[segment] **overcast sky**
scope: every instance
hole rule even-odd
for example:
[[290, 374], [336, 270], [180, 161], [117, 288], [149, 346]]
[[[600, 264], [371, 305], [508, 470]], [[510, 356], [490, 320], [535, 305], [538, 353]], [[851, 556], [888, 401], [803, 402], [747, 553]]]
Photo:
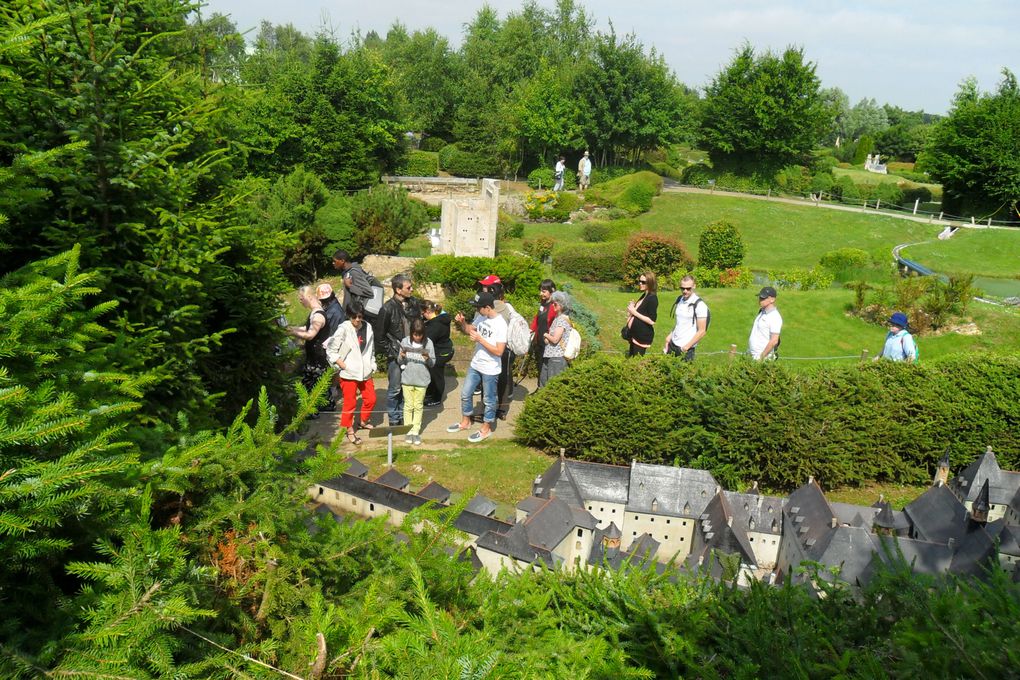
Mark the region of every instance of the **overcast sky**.
[[[827, 0], [741, 0], [721, 3], [681, 0], [590, 0], [581, 3], [602, 31], [612, 22], [618, 34], [633, 32], [646, 47], [656, 46], [682, 82], [699, 89], [709, 82], [745, 40], [759, 50], [781, 50], [790, 45], [803, 47], [807, 58], [815, 63], [824, 87], [840, 87], [854, 104], [865, 96], [910, 110], [944, 113], [963, 78], [977, 76], [981, 90], [994, 90], [1004, 66], [1020, 73], [1020, 3], [1015, 0], [861, 0], [846, 2]], [[359, 29], [362, 34], [374, 30], [383, 36], [396, 19], [412, 30], [431, 26], [459, 47], [465, 26], [485, 3], [480, 0], [404, 0], [397, 2], [334, 0], [209, 0], [204, 12], [229, 14], [241, 31], [256, 28], [262, 19], [278, 24], [290, 23], [311, 35], [326, 23], [342, 38]], [[522, 5], [519, 0], [488, 0], [502, 18]], [[541, 6], [554, 7], [554, 0], [538, 0]]]

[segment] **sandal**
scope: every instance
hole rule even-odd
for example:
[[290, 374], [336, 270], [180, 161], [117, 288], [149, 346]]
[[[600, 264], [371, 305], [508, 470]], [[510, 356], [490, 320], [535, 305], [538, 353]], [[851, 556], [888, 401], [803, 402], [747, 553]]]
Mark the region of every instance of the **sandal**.
[[352, 430], [347, 430], [346, 437], [349, 442], [354, 445], [360, 445], [363, 443], [361, 438]]
[[375, 428], [376, 427], [372, 424], [368, 422], [361, 422], [359, 425], [359, 429], [364, 429], [371, 430]]

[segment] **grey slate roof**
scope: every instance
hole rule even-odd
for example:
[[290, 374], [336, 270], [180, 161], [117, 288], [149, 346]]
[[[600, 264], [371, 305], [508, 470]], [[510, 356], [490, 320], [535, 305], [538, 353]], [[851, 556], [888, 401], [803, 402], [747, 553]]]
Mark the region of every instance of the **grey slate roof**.
[[956, 496], [945, 485], [939, 484], [930, 488], [904, 508], [904, 512], [910, 520], [912, 528], [912, 537], [931, 542], [945, 544], [951, 539], [960, 539], [966, 530], [967, 510]]
[[786, 503], [786, 498], [762, 495], [755, 488], [753, 493], [722, 492], [731, 511], [734, 521], [734, 525], [738, 525], [749, 531], [779, 535], [782, 530], [782, 510]]
[[999, 534], [1000, 545], [999, 546], [999, 552], [1003, 554], [1020, 557], [1020, 542], [1017, 535], [1020, 531], [1020, 527], [1010, 526], [1005, 526]]
[[385, 472], [374, 480], [376, 483], [391, 487], [400, 490], [406, 490], [409, 488], [410, 480], [394, 468], [391, 468]]
[[[649, 513], [672, 516], [699, 517], [711, 499], [719, 489], [718, 483], [709, 472], [695, 469], [645, 464], [634, 462], [631, 467], [629, 500], [625, 509], [630, 512]], [[653, 502], [657, 502], [657, 510], [652, 510]]]
[[455, 528], [468, 534], [475, 537], [479, 537], [488, 532], [501, 533], [505, 533], [511, 529], [513, 525], [495, 518], [481, 515], [465, 510], [458, 515], [453, 524]]
[[792, 538], [805, 547], [809, 548], [823, 538], [833, 527], [833, 522], [838, 521], [834, 512], [817, 483], [811, 480], [791, 493], [783, 510], [784, 516], [788, 517], [792, 528], [797, 533]]
[[369, 468], [352, 456], [350, 456], [344, 461], [348, 466], [344, 473], [357, 477], [366, 478], [369, 471]]
[[319, 486], [346, 492], [367, 502], [379, 504], [406, 513], [425, 504], [427, 500], [416, 495], [407, 493], [391, 487], [344, 473], [338, 477], [320, 483]]
[[631, 468], [627, 467], [573, 460], [561, 459], [554, 462], [533, 484], [533, 495], [544, 498], [557, 497], [571, 505], [583, 506], [584, 501], [600, 501], [624, 504], [627, 502]]
[[946, 545], [903, 537], [874, 535], [873, 540], [876, 546], [871, 564], [858, 577], [859, 585], [866, 585], [874, 576], [876, 570], [881, 566], [901, 559], [917, 573], [936, 575], [947, 573], [952, 563], [954, 549]]
[[636, 561], [640, 561], [646, 558], [653, 560], [661, 544], [647, 533], [643, 533], [635, 539], [627, 548], [627, 552], [632, 560]]
[[742, 564], [757, 565], [753, 550], [746, 533], [746, 523], [734, 521], [734, 514], [725, 493], [720, 492], [714, 496], [707, 506], [698, 523], [704, 545], [727, 554], [737, 554]]
[[974, 522], [969, 523], [969, 531], [963, 536], [953, 557], [950, 569], [954, 573], [982, 577], [987, 575], [988, 568], [997, 558], [997, 552], [995, 546], [995, 539], [1004, 527], [1004, 520], [1000, 519], [986, 525]]
[[542, 562], [551, 568], [557, 566], [550, 550], [531, 545], [528, 538], [528, 534], [523, 524], [515, 524], [505, 533], [487, 532], [478, 538], [475, 545], [479, 548], [484, 548], [513, 558], [528, 563]]
[[555, 549], [557, 545], [577, 527], [594, 530], [596, 526], [596, 520], [587, 511], [569, 506], [562, 500], [558, 498], [553, 498], [546, 501], [543, 506], [529, 516], [523, 523], [530, 543], [534, 546], [551, 550]]
[[436, 482], [432, 481], [417, 492], [418, 496], [444, 504], [448, 502], [451, 494], [449, 490]]
[[469, 502], [466, 507], [466, 510], [480, 515], [491, 517], [497, 508], [497, 504], [481, 494], [476, 494]]
[[859, 583], [861, 573], [865, 571], [871, 562], [877, 546], [873, 534], [866, 528], [849, 526], [840, 526], [831, 529], [817, 542], [807, 550], [807, 558], [827, 566], [840, 568], [840, 579], [850, 583]]
[[997, 461], [995, 454], [990, 448], [980, 456], [951, 481], [950, 488], [965, 502], [972, 502], [976, 500], [983, 484], [988, 480], [989, 486], [989, 503], [997, 505], [1009, 505], [1020, 488], [1020, 473], [1002, 470]]
[[516, 509], [521, 511], [528, 515], [534, 513], [546, 503], [548, 499], [535, 496], [528, 496], [517, 503]]

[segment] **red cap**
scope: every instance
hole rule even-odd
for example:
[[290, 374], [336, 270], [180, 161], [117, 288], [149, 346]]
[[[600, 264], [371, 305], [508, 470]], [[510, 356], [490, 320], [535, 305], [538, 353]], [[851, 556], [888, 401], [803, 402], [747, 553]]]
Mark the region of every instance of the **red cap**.
[[481, 285], [488, 286], [497, 284], [501, 284], [501, 280], [497, 275], [491, 274], [478, 281]]

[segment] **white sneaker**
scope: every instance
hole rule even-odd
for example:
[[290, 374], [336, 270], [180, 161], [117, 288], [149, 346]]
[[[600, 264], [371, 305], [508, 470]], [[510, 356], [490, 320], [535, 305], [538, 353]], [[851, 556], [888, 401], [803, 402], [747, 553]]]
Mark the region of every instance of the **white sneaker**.
[[410, 434], [406, 435], [406, 436], [404, 440], [405, 444], [414, 444], [414, 436]]

